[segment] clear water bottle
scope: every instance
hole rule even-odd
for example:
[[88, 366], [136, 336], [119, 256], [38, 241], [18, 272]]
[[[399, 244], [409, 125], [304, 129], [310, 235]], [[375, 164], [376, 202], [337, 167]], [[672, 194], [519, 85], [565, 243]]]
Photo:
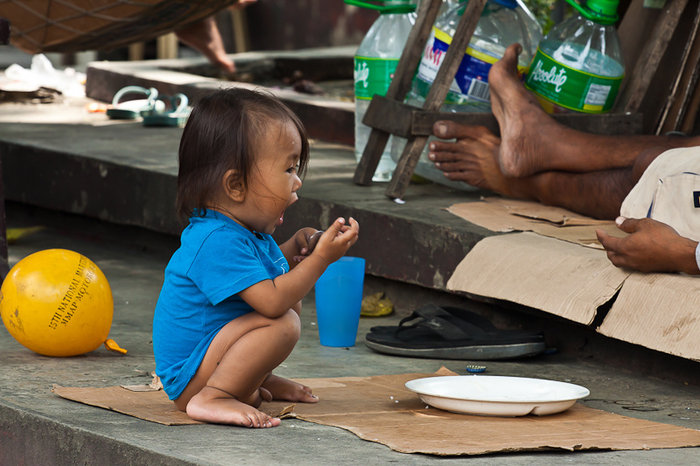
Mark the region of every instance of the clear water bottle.
[[[362, 41], [355, 55], [354, 62], [355, 102], [355, 156], [359, 163], [371, 132], [371, 128], [361, 123], [374, 94], [383, 95], [387, 92], [415, 19], [416, 0], [387, 0], [382, 7], [355, 0], [345, 0], [349, 4], [380, 10], [380, 16], [373, 24]], [[372, 180], [376, 182], [391, 181], [396, 164], [391, 157], [391, 137], [382, 155]]]
[[[523, 50], [518, 61], [518, 71], [524, 75], [542, 37], [542, 29], [532, 13], [521, 3], [515, 0], [489, 0], [486, 4], [442, 107], [441, 111], [466, 112], [490, 112], [490, 92], [488, 82], [488, 73], [492, 65], [502, 57], [507, 47], [514, 43], [521, 43]], [[439, 16], [428, 39], [412, 88], [407, 97], [406, 102], [418, 107], [422, 106], [448, 49], [468, 2], [461, 0]], [[435, 182], [459, 189], [471, 190], [476, 189], [464, 182], [449, 181], [444, 175], [427, 157], [430, 139], [416, 166], [415, 173]], [[394, 161], [398, 161], [403, 151], [406, 139], [395, 137], [392, 143], [391, 155]]]
[[618, 0], [589, 0], [583, 7], [572, 0], [566, 0], [578, 10], [578, 14], [554, 27], [541, 42], [533, 59], [525, 85], [534, 92], [544, 109], [550, 113], [574, 112], [595, 113], [604, 113], [611, 110], [615, 102], [624, 74], [624, 68], [619, 40], [614, 24], [618, 18], [617, 12]]
[[[521, 73], [525, 73], [542, 37], [542, 30], [532, 14], [515, 0], [489, 0], [486, 4], [448, 93], [442, 110], [455, 111], [469, 111], [490, 112], [490, 97], [488, 83], [488, 72], [493, 64], [502, 57], [507, 47], [513, 43], [521, 43], [524, 52], [520, 55], [518, 68]], [[451, 7], [438, 18], [429, 38], [410, 92], [406, 102], [416, 105], [422, 105], [442, 63], [468, 1], [464, 0]]]

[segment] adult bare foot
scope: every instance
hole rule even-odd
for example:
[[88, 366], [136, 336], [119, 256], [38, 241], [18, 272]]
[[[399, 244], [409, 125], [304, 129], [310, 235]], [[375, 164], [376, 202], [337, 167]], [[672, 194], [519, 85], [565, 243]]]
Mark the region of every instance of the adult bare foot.
[[319, 401], [318, 397], [314, 395], [309, 387], [285, 378], [270, 374], [265, 380], [261, 387], [269, 391], [274, 400], [280, 400], [300, 402], [311, 403], [315, 403]]
[[551, 169], [546, 153], [547, 144], [560, 131], [561, 126], [545, 113], [533, 95], [525, 89], [517, 74], [517, 59], [522, 49], [519, 44], [513, 44], [507, 48], [503, 58], [494, 64], [489, 73], [492, 111], [499, 123], [501, 134], [501, 143], [498, 155], [498, 159], [502, 174], [508, 177], [523, 177]]
[[208, 386], [192, 397], [187, 406], [186, 411], [189, 417], [195, 420], [212, 423], [237, 425], [254, 428], [265, 428], [278, 426], [281, 421], [262, 412], [250, 405], [238, 400], [228, 393], [213, 387]]
[[463, 125], [448, 121], [437, 121], [433, 127], [433, 134], [442, 139], [456, 139], [456, 142], [440, 141], [432, 141], [429, 146], [429, 159], [435, 163], [436, 168], [442, 171], [448, 179], [455, 181], [462, 181], [474, 186], [506, 195], [512, 194], [510, 189], [508, 180], [503, 176], [498, 163], [498, 156], [501, 140], [485, 127]]
[[210, 62], [225, 72], [230, 74], [234, 73], [236, 69], [234, 63], [226, 53], [221, 36], [213, 16], [211, 16], [203, 20], [196, 22], [176, 31], [176, 34], [179, 40], [203, 54]]

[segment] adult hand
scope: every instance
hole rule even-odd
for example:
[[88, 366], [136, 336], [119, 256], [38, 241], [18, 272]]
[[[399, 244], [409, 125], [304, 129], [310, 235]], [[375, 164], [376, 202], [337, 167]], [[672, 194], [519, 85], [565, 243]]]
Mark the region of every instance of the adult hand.
[[619, 216], [616, 220], [617, 227], [630, 235], [622, 238], [614, 237], [600, 230], [595, 231], [598, 239], [606, 250], [608, 258], [616, 266], [646, 272], [682, 272], [690, 274], [700, 274], [695, 258], [695, 250], [698, 244], [697, 242], [681, 236], [671, 227], [661, 222], [649, 218], [639, 219], [627, 219]]

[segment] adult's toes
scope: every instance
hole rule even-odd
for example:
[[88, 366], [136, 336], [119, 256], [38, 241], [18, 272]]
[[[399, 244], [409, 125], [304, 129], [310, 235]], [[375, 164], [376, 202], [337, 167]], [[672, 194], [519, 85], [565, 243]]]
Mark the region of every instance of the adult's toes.
[[519, 43], [515, 43], [508, 46], [506, 50], [502, 59], [505, 64], [516, 66], [517, 64], [518, 57], [522, 51], [522, 47]]
[[467, 125], [447, 120], [439, 120], [434, 123], [433, 128], [433, 134], [438, 137], [444, 139], [476, 138], [482, 135], [485, 129], [484, 127]]

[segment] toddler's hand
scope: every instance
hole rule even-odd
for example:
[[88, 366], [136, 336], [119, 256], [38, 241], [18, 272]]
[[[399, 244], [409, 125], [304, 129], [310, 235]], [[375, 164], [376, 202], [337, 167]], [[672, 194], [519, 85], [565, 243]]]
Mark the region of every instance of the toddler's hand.
[[349, 225], [345, 225], [345, 219], [341, 217], [335, 220], [333, 224], [321, 235], [315, 248], [314, 253], [319, 255], [329, 264], [337, 260], [344, 255], [349, 248], [359, 239], [359, 223], [352, 217], [349, 218]]
[[297, 253], [293, 258], [296, 263], [300, 262], [311, 254], [316, 246], [323, 232], [309, 227], [298, 230], [294, 237]]

